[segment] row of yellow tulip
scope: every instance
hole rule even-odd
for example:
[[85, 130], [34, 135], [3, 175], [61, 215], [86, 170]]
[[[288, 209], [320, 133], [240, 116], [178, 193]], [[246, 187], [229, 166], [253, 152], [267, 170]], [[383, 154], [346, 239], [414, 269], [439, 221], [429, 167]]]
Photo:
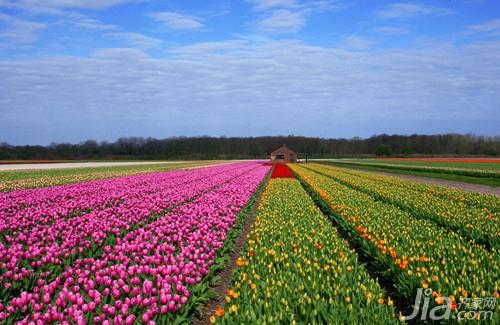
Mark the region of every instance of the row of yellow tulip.
[[316, 193], [318, 201], [325, 203], [341, 226], [348, 231], [351, 237], [376, 263], [394, 283], [400, 294], [410, 300], [415, 297], [418, 288], [432, 288], [436, 303], [443, 303], [443, 295], [454, 301], [467, 297], [498, 297], [500, 284], [500, 257], [496, 249], [488, 250], [481, 245], [476, 244], [455, 233], [442, 228], [427, 220], [414, 218], [413, 216], [393, 205], [376, 200], [371, 196], [341, 184], [329, 177], [322, 175], [300, 166], [291, 166], [298, 176]]
[[248, 238], [248, 242], [243, 254], [237, 261], [237, 269], [234, 274], [232, 288], [227, 291], [225, 308], [219, 308], [211, 318], [211, 322], [227, 324], [326, 324], [357, 323], [362, 324], [379, 323], [388, 324], [396, 322], [392, 300], [386, 297], [377, 282], [370, 277], [363, 266], [358, 263], [357, 256], [338, 235], [331, 223], [321, 212], [296, 179], [272, 179], [265, 191], [257, 213], [256, 219]]
[[[469, 197], [468, 193], [462, 192], [463, 200], [459, 197], [453, 198], [436, 195], [436, 191], [434, 187], [410, 182], [389, 177], [335, 167], [316, 164], [309, 164], [307, 168], [333, 178], [341, 183], [369, 194], [385, 202], [393, 204], [408, 212], [417, 218], [428, 219], [439, 225], [450, 229], [469, 239], [473, 239], [489, 248], [494, 247], [500, 250], [500, 213], [496, 213], [489, 209], [467, 204], [465, 198]], [[500, 207], [500, 198], [496, 197], [485, 196], [485, 200], [491, 203], [496, 202], [497, 207]]]

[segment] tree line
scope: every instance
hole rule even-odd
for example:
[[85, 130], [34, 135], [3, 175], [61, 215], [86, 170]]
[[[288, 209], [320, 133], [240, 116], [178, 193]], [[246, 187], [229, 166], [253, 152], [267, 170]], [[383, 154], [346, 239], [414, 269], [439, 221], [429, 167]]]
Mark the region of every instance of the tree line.
[[284, 144], [303, 157], [307, 155], [313, 158], [346, 157], [371, 155], [388, 156], [433, 155], [474, 155], [491, 156], [500, 155], [500, 136], [489, 137], [477, 136], [471, 134], [413, 135], [392, 135], [382, 134], [366, 138], [359, 138], [341, 139], [292, 136], [232, 137], [211, 137], [207, 136], [193, 137], [173, 137], [162, 139], [135, 137], [121, 138], [112, 142], [90, 140], [76, 144], [64, 143], [53, 143], [47, 146], [33, 145], [10, 145], [6, 143], [0, 143], [0, 160], [55, 159], [226, 159], [267, 158], [270, 152]]

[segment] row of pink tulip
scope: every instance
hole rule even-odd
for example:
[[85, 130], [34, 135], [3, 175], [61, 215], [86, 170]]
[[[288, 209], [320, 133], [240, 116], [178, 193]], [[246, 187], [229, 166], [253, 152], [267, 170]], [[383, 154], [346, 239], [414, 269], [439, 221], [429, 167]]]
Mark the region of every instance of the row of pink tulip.
[[112, 206], [120, 205], [127, 197], [139, 195], [145, 196], [165, 187], [177, 186], [225, 172], [228, 166], [222, 166], [201, 168], [197, 170], [168, 172], [155, 174], [140, 175], [104, 180], [85, 182], [77, 184], [50, 187], [41, 189], [21, 190], [0, 194], [0, 233], [7, 231], [10, 236], [22, 230], [29, 231], [33, 226], [52, 223], [58, 218], [66, 218], [71, 215], [90, 211]]
[[29, 292], [24, 292], [4, 306], [0, 306], [0, 321], [17, 319], [19, 324], [58, 322], [64, 324], [85, 324], [90, 322], [104, 324], [133, 324], [137, 321], [147, 324], [162, 323], [172, 320], [172, 316], [187, 304], [191, 295], [189, 288], [201, 281], [208, 272], [225, 240], [227, 233], [236, 221], [237, 213], [244, 206], [268, 171], [268, 166], [261, 165], [234, 178], [212, 191], [205, 193], [192, 202], [178, 207], [155, 221], [131, 232], [118, 239], [114, 246], [105, 246], [101, 258], [83, 258], [77, 260], [52, 282], [47, 283], [42, 279], [38, 280], [35, 287]]
[[[256, 168], [255, 164], [246, 163], [222, 167], [216, 167], [219, 172], [215, 173], [209, 168], [202, 171], [191, 171], [199, 177], [188, 184], [179, 185], [177, 179], [173, 182], [168, 182], [169, 174], [157, 174], [157, 179], [153, 178], [141, 182], [150, 186], [129, 187], [126, 182], [119, 180], [117, 186], [130, 188], [130, 194], [122, 197], [123, 202], [119, 205], [107, 207], [70, 218], [57, 218], [52, 224], [43, 224], [33, 227], [28, 231], [22, 231], [16, 236], [7, 236], [0, 244], [0, 302], [4, 302], [10, 298], [13, 293], [28, 289], [33, 285], [33, 279], [53, 279], [67, 265], [79, 256], [94, 255], [104, 245], [111, 244], [124, 233], [130, 231], [132, 227], [137, 227], [152, 221], [151, 217], [190, 199], [244, 172]], [[143, 189], [143, 192], [137, 192], [137, 188]], [[133, 180], [131, 185], [139, 185]]]

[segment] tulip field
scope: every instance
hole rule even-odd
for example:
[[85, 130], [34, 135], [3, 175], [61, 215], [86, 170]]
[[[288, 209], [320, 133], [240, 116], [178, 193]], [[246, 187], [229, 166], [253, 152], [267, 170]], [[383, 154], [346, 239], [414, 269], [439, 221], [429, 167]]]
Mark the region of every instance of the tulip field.
[[[433, 296], [429, 307], [448, 306], [458, 316], [463, 299], [500, 299], [500, 197], [419, 184], [383, 175], [319, 163], [272, 165], [258, 160], [205, 166], [197, 161], [163, 169], [121, 170], [115, 174], [61, 178], [32, 184], [31, 189], [14, 187], [0, 194], [0, 324], [184, 324], [200, 321], [222, 324], [393, 324], [411, 320], [405, 317], [420, 289], [429, 289]], [[490, 322], [500, 322], [498, 302]], [[228, 277], [218, 277], [227, 270]], [[235, 247], [238, 238], [242, 244]]]
[[191, 288], [200, 283], [217, 257], [216, 252], [222, 246], [227, 233], [236, 220], [237, 212], [243, 208], [270, 168], [259, 163], [237, 163], [193, 170], [142, 175], [32, 190], [20, 190], [3, 194], [0, 198], [1, 219], [0, 266], [0, 320], [6, 323], [28, 324], [32, 322], [44, 323], [65, 322], [81, 324], [100, 323], [132, 324], [136, 322], [151, 323], [155, 320], [164, 323], [178, 316], [177, 312], [187, 305]]

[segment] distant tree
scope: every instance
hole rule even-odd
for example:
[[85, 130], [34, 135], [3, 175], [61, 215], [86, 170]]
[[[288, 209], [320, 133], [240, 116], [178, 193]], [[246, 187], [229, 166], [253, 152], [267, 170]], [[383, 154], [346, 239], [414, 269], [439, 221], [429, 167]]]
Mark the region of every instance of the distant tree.
[[395, 154], [480, 155], [500, 155], [500, 136], [492, 137], [481, 137], [468, 134], [419, 135], [415, 134], [408, 136], [380, 134], [369, 138], [333, 139], [295, 136], [231, 137], [173, 137], [161, 139], [133, 137], [121, 138], [114, 142], [97, 142], [92, 139], [78, 144], [62, 143], [52, 143], [47, 146], [32, 146], [28, 145], [18, 146], [10, 145], [4, 142], [0, 143], [0, 159], [80, 159], [103, 158], [142, 159], [222, 159], [245, 158], [267, 158], [269, 153], [283, 144], [301, 154], [307, 153], [311, 157], [317, 158], [340, 157], [351, 157], [376, 154], [380, 156]]
[[382, 144], [378, 146], [376, 150], [376, 155], [379, 156], [390, 156], [392, 152], [392, 150], [390, 146], [385, 144]]
[[402, 153], [405, 155], [413, 154], [414, 152], [413, 148], [409, 145], [407, 145], [403, 148]]

